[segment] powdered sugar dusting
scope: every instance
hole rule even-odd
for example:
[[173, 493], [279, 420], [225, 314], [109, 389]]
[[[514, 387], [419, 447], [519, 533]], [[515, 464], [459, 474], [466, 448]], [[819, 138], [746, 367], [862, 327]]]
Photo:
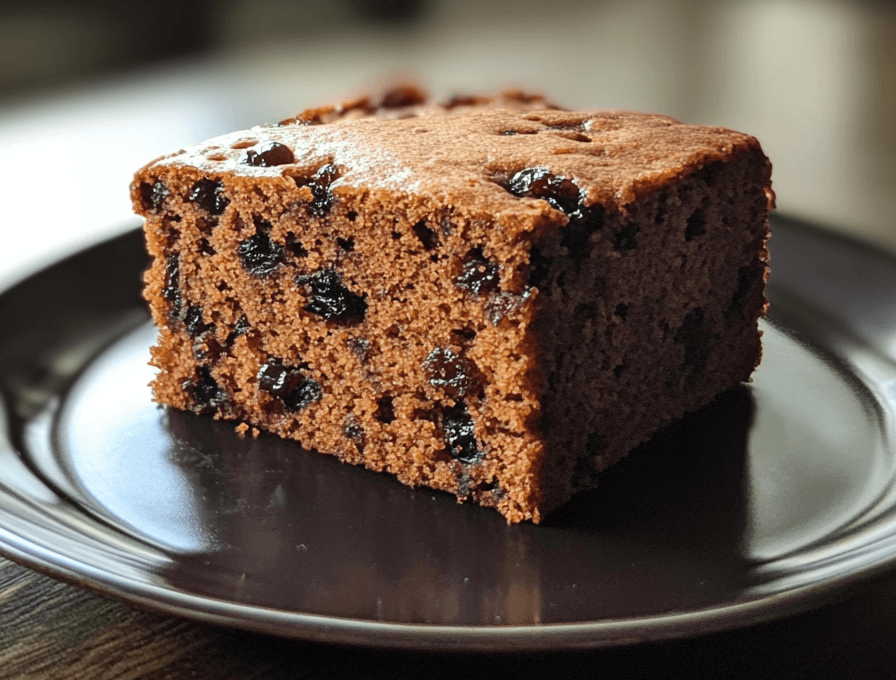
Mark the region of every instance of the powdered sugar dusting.
[[[329, 162], [336, 164], [344, 174], [333, 185], [360, 185], [363, 177], [363, 186], [391, 189], [414, 190], [419, 188], [419, 178], [415, 178], [413, 171], [380, 145], [374, 144], [350, 130], [336, 126], [314, 126], [294, 124], [287, 126], [260, 126], [219, 136], [161, 160], [158, 165], [185, 165], [194, 167], [204, 173], [215, 175], [224, 173], [250, 177], [278, 177], [288, 168], [301, 167], [312, 167]], [[247, 152], [270, 142], [284, 144], [292, 150], [296, 160], [295, 164], [268, 166], [253, 166], [245, 161]]]

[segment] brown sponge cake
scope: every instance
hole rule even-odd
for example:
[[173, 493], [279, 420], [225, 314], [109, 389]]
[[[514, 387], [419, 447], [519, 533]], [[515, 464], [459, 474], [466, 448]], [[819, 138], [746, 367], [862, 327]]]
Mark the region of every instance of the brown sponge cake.
[[771, 166], [753, 137], [721, 128], [684, 125], [663, 115], [567, 111], [517, 93], [491, 98], [462, 98], [431, 107], [409, 88], [376, 107], [366, 100], [309, 111], [276, 125], [229, 134], [149, 164], [137, 173], [131, 190], [136, 211], [146, 218], [147, 243], [154, 262], [146, 277], [146, 294], [161, 335], [151, 354], [159, 372], [152, 388], [159, 403], [255, 426], [349, 462], [394, 474], [405, 484], [431, 486], [497, 509], [511, 521], [539, 520], [664, 424], [749, 378], [761, 355], [757, 321], [764, 310]]

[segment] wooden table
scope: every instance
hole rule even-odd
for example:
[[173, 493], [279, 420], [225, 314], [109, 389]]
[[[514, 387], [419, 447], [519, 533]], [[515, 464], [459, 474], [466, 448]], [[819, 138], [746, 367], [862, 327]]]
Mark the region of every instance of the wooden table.
[[207, 678], [321, 679], [325, 678], [411, 680], [435, 678], [619, 678], [686, 677], [737, 678], [887, 678], [896, 674], [896, 574], [887, 574], [861, 588], [846, 600], [807, 613], [744, 629], [699, 638], [585, 652], [481, 655], [383, 651], [310, 644], [206, 625], [143, 610], [78, 589], [0, 558], [0, 678], [156, 679]]

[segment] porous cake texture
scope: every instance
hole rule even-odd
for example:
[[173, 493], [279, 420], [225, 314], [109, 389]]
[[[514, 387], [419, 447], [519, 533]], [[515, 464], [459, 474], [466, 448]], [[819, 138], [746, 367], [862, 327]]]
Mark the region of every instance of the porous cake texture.
[[614, 111], [568, 111], [519, 93], [454, 99], [441, 105], [426, 105], [416, 89], [390, 91], [377, 106], [366, 99], [312, 110], [278, 124], [232, 133], [150, 163], [137, 173], [131, 189], [135, 210], [146, 218], [146, 237], [154, 261], [146, 276], [146, 296], [160, 332], [151, 361], [160, 370], [152, 386], [158, 403], [230, 420], [299, 441], [305, 447], [393, 475], [408, 485], [426, 485], [499, 510], [510, 521], [539, 520], [659, 428], [749, 378], [761, 355], [757, 321], [764, 311], [771, 167], [755, 138], [723, 128], [685, 125], [665, 116]]

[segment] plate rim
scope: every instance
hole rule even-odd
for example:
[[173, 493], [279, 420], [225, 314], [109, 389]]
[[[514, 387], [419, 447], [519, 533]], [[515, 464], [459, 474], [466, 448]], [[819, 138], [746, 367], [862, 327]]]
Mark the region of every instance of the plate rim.
[[570, 623], [459, 626], [455, 625], [384, 622], [280, 610], [262, 606], [241, 604], [142, 582], [136, 587], [118, 575], [78, 562], [87, 568], [78, 571], [58, 560], [42, 559], [38, 553], [56, 554], [41, 548], [29, 553], [7, 542], [8, 531], [0, 526], [0, 554], [14, 562], [93, 593], [151, 611], [174, 615], [202, 623], [221, 625], [298, 640], [372, 648], [421, 651], [503, 652], [597, 649], [687, 638], [748, 627], [760, 623], [792, 616], [843, 598], [852, 590], [891, 569], [896, 563], [896, 555], [834, 580], [800, 586], [786, 591], [730, 604], [656, 615]]

